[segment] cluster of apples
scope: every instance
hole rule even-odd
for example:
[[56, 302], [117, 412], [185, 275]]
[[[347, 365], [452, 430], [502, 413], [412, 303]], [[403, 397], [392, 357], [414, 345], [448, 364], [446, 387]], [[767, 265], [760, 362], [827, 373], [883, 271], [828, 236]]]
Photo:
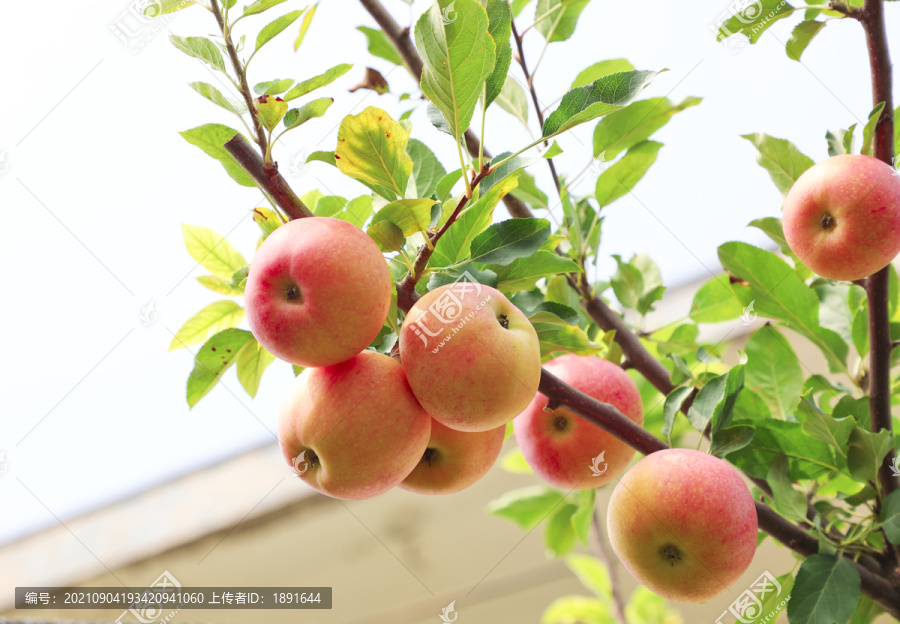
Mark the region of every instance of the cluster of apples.
[[[288, 389], [279, 413], [279, 438], [283, 453], [303, 480], [323, 494], [342, 499], [364, 499], [396, 487], [428, 494], [456, 492], [476, 482], [493, 466], [500, 452], [507, 423], [512, 420], [517, 442], [527, 462], [542, 479], [567, 491], [597, 487], [619, 478], [633, 458], [634, 448], [549, 401], [538, 390], [542, 366], [538, 337], [527, 317], [496, 289], [463, 279], [424, 294], [407, 314], [399, 333], [399, 359], [365, 349], [383, 328], [391, 304], [391, 275], [379, 248], [354, 225], [333, 218], [305, 218], [278, 227], [259, 248], [249, 273], [245, 292], [248, 321], [259, 342], [281, 359], [306, 368]], [[696, 451], [672, 449], [643, 458], [618, 482], [607, 512], [612, 547], [635, 577], [662, 596], [687, 601], [703, 601], [723, 591], [750, 565], [756, 545], [756, 514], [750, 492], [735, 469], [722, 460]], [[622, 368], [600, 358], [565, 355], [546, 362], [545, 369], [590, 397], [611, 404], [638, 425], [643, 425], [643, 407], [637, 386]]]
[[291, 221], [274, 231], [259, 248], [248, 275], [245, 294], [248, 321], [257, 341], [280, 359], [305, 368], [286, 393], [279, 413], [279, 439], [284, 455], [308, 484], [326, 495], [343, 499], [369, 499], [396, 486], [422, 493], [452, 493], [473, 484], [489, 470], [500, 453], [506, 425], [535, 397], [542, 371], [538, 337], [527, 317], [496, 289], [465, 280], [443, 286], [424, 295], [408, 313], [399, 334], [399, 359], [366, 349], [384, 327], [392, 300], [391, 274], [380, 250], [362, 230], [339, 219], [314, 217]]

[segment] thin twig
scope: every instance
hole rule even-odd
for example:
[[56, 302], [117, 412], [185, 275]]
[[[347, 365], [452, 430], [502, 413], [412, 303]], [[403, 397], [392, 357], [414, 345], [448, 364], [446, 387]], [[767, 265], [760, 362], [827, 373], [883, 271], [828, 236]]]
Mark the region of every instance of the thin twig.
[[291, 219], [314, 216], [310, 210], [294, 192], [278, 170], [277, 165], [275, 167], [267, 168], [261, 156], [241, 134], [237, 134], [223, 146], [250, 175], [256, 182]]

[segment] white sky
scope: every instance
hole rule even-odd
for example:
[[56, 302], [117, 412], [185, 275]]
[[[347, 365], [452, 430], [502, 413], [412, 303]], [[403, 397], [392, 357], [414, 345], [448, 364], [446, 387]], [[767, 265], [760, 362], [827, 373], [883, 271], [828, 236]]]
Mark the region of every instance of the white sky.
[[[193, 358], [185, 351], [166, 353], [172, 333], [195, 311], [219, 297], [193, 280], [204, 273], [184, 251], [179, 223], [202, 224], [226, 235], [249, 260], [259, 232], [247, 213], [260, 201], [258, 192], [236, 186], [217, 164], [176, 134], [205, 122], [238, 123], [188, 88], [190, 81], [217, 82], [204, 66], [172, 48], [165, 36], [209, 34], [213, 28], [212, 15], [196, 7], [175, 15], [134, 54], [109, 29], [129, 6], [128, 1], [64, 3], [57, 1], [0, 4], [0, 51], [5, 97], [0, 100], [0, 151], [7, 159], [0, 177], [0, 261], [7, 274], [1, 320], [6, 333], [0, 404], [0, 453], [6, 452], [6, 470], [0, 477], [0, 544], [10, 540], [256, 446], [274, 441], [277, 404], [292, 373], [278, 362], [267, 372], [255, 401], [246, 396], [232, 373], [190, 413], [183, 394]], [[656, 164], [634, 192], [607, 209], [600, 278], [615, 267], [608, 255], [647, 251], [660, 265], [667, 284], [678, 284], [717, 269], [716, 247], [728, 239], [765, 240], [744, 226], [753, 218], [779, 214], [780, 197], [741, 134], [758, 131], [790, 139], [815, 160], [826, 157], [825, 130], [865, 121], [871, 107], [864, 39], [857, 23], [833, 23], [822, 32], [798, 64], [786, 58], [783, 45], [798, 18], [779, 22], [758, 44], [735, 53], [715, 42], [708, 26], [729, 6], [716, 0], [686, 5], [664, 1], [611, 3], [595, 0], [586, 10], [573, 39], [549, 48], [535, 82], [545, 103], [557, 99], [583, 67], [603, 59], [626, 57], [639, 69], [671, 68], [646, 90], [646, 96], [703, 96], [704, 103], [676, 116], [655, 138], [665, 143]], [[294, 153], [334, 148], [336, 128], [344, 115], [375, 104], [398, 116], [410, 103], [347, 88], [360, 81], [367, 63], [383, 71], [396, 94], [415, 88], [405, 70], [366, 56], [364, 38], [354, 27], [375, 24], [352, 0], [323, 0], [303, 47], [292, 53], [293, 27], [255, 58], [250, 83], [276, 78], [308, 78], [342, 61], [356, 64], [349, 74], [318, 94], [337, 98], [328, 114], [287, 135], [277, 157], [286, 167]], [[365, 189], [317, 162], [299, 176], [287, 175], [299, 193], [314, 189], [353, 198]], [[489, 113], [488, 147], [497, 154], [528, 141], [519, 124], [500, 109]], [[575, 173], [589, 162], [593, 123], [561, 138], [560, 170]], [[456, 168], [454, 146], [417, 112], [412, 135], [431, 145], [448, 170]], [[428, 6], [383, 0], [404, 24]], [[244, 23], [255, 28], [304, 3], [294, 0]], [[543, 40], [532, 30], [525, 43], [533, 65]], [[138, 314], [152, 300], [160, 317], [145, 327]], [[541, 162], [531, 169], [548, 190], [549, 175]], [[534, 2], [517, 21], [522, 28], [531, 22]], [[900, 28], [892, 27], [890, 44], [900, 50]], [[897, 7], [887, 4], [888, 19], [897, 23]]]

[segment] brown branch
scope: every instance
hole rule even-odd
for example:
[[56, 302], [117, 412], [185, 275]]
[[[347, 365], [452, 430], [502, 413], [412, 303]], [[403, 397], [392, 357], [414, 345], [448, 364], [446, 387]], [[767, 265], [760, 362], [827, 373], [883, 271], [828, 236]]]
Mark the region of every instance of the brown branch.
[[[534, 85], [534, 75], [529, 72], [525, 58], [523, 46], [523, 38], [519, 34], [514, 20], [511, 20], [512, 33], [517, 46], [517, 60], [523, 72], [538, 120], [541, 128], [543, 128], [544, 122], [544, 117], [542, 108], [540, 105]], [[552, 158], [548, 158], [547, 161], [555, 186], [558, 192], [562, 191], [562, 186]], [[545, 139], [544, 143], [545, 147], [549, 145], [549, 141]]]
[[[892, 422], [890, 388], [890, 358], [892, 347], [889, 320], [889, 298], [888, 294], [889, 268], [885, 268], [865, 280], [869, 312], [870, 356], [870, 375], [869, 388], [871, 427], [873, 432], [886, 430], [892, 433]], [[883, 0], [866, 0], [859, 18], [864, 29], [870, 62], [873, 105], [884, 102], [884, 108], [875, 128], [873, 144], [875, 157], [892, 166], [894, 155], [894, 127], [892, 93], [892, 68], [886, 35]], [[882, 492], [886, 496], [900, 488], [900, 478], [893, 476], [891, 468], [895, 455], [892, 447], [879, 469], [878, 476]], [[894, 550], [900, 564], [900, 549]]]
[[223, 146], [250, 175], [257, 183], [289, 217], [293, 219], [314, 216], [310, 210], [294, 192], [278, 170], [276, 163], [274, 167], [266, 167], [262, 157], [241, 134], [237, 134]]
[[255, 113], [256, 109], [246, 77], [246, 71], [237, 54], [236, 48], [233, 43], [228, 26], [225, 22], [218, 0], [210, 0], [211, 8], [223, 36], [226, 49], [234, 71], [239, 81], [240, 90], [251, 117], [256, 135], [256, 140], [263, 154], [267, 153], [268, 144], [264, 130]]

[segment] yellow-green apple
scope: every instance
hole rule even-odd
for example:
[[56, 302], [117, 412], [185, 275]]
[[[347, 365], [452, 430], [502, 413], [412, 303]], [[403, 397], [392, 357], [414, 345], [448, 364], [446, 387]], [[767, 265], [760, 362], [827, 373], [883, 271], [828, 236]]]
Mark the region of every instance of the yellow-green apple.
[[299, 366], [326, 366], [343, 361], [363, 351], [378, 334], [386, 320], [391, 300], [391, 275], [385, 259], [377, 246], [362, 230], [340, 219], [312, 217], [290, 221], [272, 232], [257, 251], [247, 277], [245, 296], [247, 318], [253, 334], [264, 347], [281, 359]]
[[[529, 406], [513, 421], [516, 440], [527, 462], [538, 476], [553, 485], [566, 490], [594, 488], [609, 482], [623, 472], [634, 455], [634, 449], [598, 427], [578, 417], [566, 409], [559, 407], [550, 411], [545, 411], [548, 401], [542, 394], [536, 394]], [[568, 354], [553, 359], [544, 365], [547, 370], [575, 388], [602, 402], [611, 404], [638, 425], [643, 425], [643, 408], [639, 390], [634, 382], [623, 369], [609, 361], [594, 357], [585, 357]]]
[[538, 388], [541, 370], [539, 341], [535, 330], [525, 315], [496, 289], [470, 281], [460, 281], [437, 288], [423, 295], [409, 311], [400, 331], [400, 356], [412, 390], [426, 411], [445, 426], [460, 431], [474, 432], [495, 429], [512, 419], [528, 405]]
[[892, 167], [870, 156], [845, 154], [832, 157], [811, 167], [796, 180], [784, 201], [783, 212], [784, 235], [791, 249], [812, 271], [828, 279], [853, 281], [866, 277], [887, 266], [900, 250], [900, 179]]
[[636, 463], [619, 481], [608, 504], [608, 533], [612, 547], [623, 564], [640, 583], [664, 598], [686, 602], [702, 602], [722, 593], [749, 567], [755, 552], [757, 536], [757, 517], [751, 493], [737, 471], [725, 461], [703, 452], [687, 449], [668, 449], [653, 453]]
[[431, 419], [412, 394], [401, 365], [389, 356], [365, 350], [348, 360], [331, 366], [305, 369], [294, 381], [285, 395], [280, 409], [278, 430], [282, 453], [302, 479], [321, 493], [337, 498], [349, 500], [368, 498], [383, 493], [402, 482], [423, 457], [430, 435]]
[[424, 494], [449, 494], [465, 489], [476, 482], [490, 470], [499, 455], [504, 441], [505, 426], [482, 432], [462, 432], [451, 429], [432, 419], [430, 440], [421, 461], [399, 486], [403, 489]]

